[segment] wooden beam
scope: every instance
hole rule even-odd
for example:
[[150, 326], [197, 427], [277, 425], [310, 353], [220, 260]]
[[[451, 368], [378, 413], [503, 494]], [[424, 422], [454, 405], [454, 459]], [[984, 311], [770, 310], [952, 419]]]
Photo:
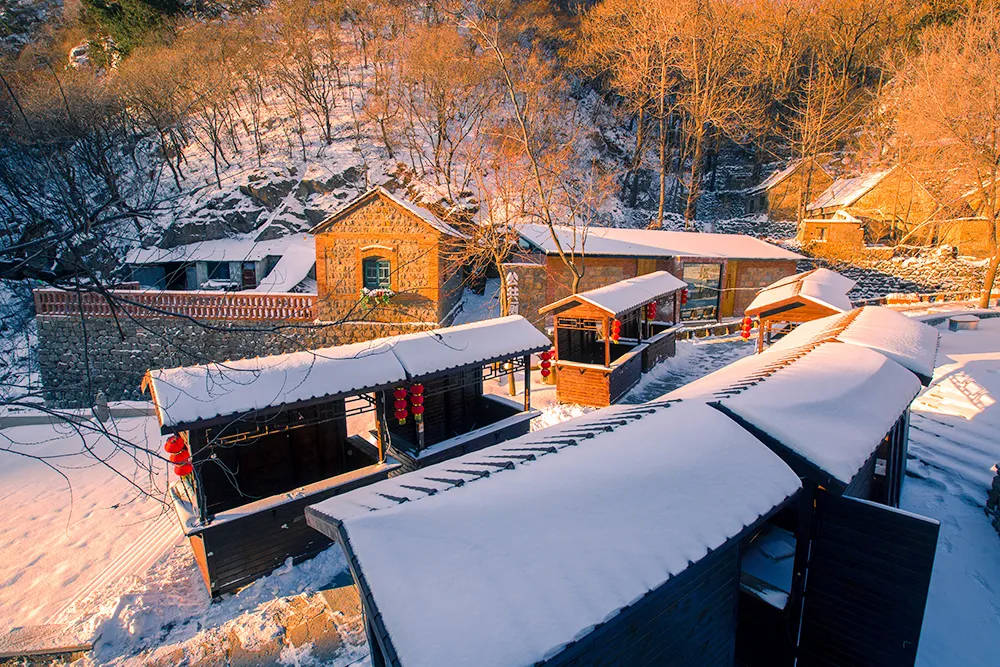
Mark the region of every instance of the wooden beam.
[[603, 329], [605, 353], [605, 367], [610, 367], [610, 340], [609, 331], [610, 327], [608, 318], [603, 318]]
[[385, 407], [384, 392], [376, 390], [375, 395], [376, 404], [374, 412], [375, 416], [378, 453], [378, 462], [381, 466], [385, 461], [385, 444], [386, 436], [385, 432], [386, 428], [385, 421]]
[[531, 400], [530, 396], [531, 388], [530, 372], [531, 374], [530, 359], [530, 354], [524, 356], [524, 377], [523, 381], [524, 387], [524, 410], [527, 411], [531, 409]]

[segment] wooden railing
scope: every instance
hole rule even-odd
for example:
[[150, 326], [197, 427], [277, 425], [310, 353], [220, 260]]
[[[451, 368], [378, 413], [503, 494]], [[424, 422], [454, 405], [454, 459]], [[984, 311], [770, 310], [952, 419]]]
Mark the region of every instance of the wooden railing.
[[147, 318], [180, 316], [204, 320], [299, 321], [315, 320], [316, 294], [281, 293], [182, 291], [148, 291], [110, 290], [111, 299], [98, 293], [66, 291], [48, 288], [33, 291], [36, 314], [42, 316], [69, 316], [110, 317], [114, 315]]

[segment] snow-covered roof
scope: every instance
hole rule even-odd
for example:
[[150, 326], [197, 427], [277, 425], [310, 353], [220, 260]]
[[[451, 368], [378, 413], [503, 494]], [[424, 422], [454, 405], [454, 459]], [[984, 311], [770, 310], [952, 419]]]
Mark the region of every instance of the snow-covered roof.
[[309, 254], [315, 262], [315, 242], [312, 236], [302, 233], [265, 241], [256, 241], [252, 238], [231, 238], [197, 242], [166, 249], [156, 248], [139, 248], [131, 250], [126, 256], [126, 264], [152, 264], [182, 262], [226, 262], [259, 261], [269, 256], [276, 256]]
[[925, 383], [931, 380], [936, 359], [939, 335], [936, 329], [890, 308], [879, 306], [867, 306], [842, 314], [833, 315], [804, 323], [771, 345], [770, 350], [786, 350], [827, 340], [835, 340], [871, 349], [881, 353], [913, 372]]
[[272, 270], [264, 277], [253, 291], [273, 293], [280, 292], [288, 292], [304, 280], [315, 265], [316, 261], [314, 238], [309, 236], [310, 243], [296, 244], [288, 247]]
[[661, 298], [677, 290], [685, 288], [688, 284], [666, 271], [656, 271], [591, 290], [565, 297], [540, 309], [542, 313], [550, 311], [564, 304], [577, 300], [585, 301], [607, 312], [613, 316], [618, 316], [626, 311]]
[[150, 370], [145, 381], [151, 388], [153, 401], [164, 430], [220, 417], [245, 414], [273, 407], [352, 393], [363, 389], [382, 386], [458, 367], [545, 349], [551, 344], [548, 338], [521, 316], [510, 316], [495, 319], [352, 344], [284, 354], [169, 369]]
[[703, 404], [615, 406], [461, 457], [343, 494], [306, 509], [308, 523], [346, 542], [363, 590], [376, 607], [371, 617], [380, 636], [387, 636], [396, 661], [413, 666], [456, 664], [523, 665], [541, 662], [700, 560], [786, 500], [801, 487], [798, 478], [776, 455], [721, 413]]
[[[591, 227], [578, 229], [568, 226], [554, 226], [565, 253], [572, 251], [592, 256], [597, 255], [653, 257], [704, 257], [711, 258], [796, 260], [804, 258], [795, 253], [747, 235], [601, 227]], [[518, 232], [522, 237], [548, 254], [557, 254], [557, 248], [547, 224], [525, 223], [517, 226]]]
[[[790, 176], [802, 165], [808, 161], [800, 159], [793, 161], [784, 168], [773, 172], [759, 184], [747, 190], [747, 194], [753, 194], [765, 191], [778, 185]], [[825, 173], [827, 171], [819, 164], [814, 161], [814, 168]]]
[[416, 216], [441, 233], [460, 238], [465, 238], [465, 235], [440, 218], [428, 209], [405, 198], [396, 195], [380, 185], [373, 188], [346, 203], [337, 211], [332, 214], [326, 219], [311, 229], [310, 233], [315, 234], [322, 230], [333, 220], [339, 217], [353, 207], [370, 198], [378, 195], [392, 202]]
[[870, 457], [880, 442], [919, 391], [920, 384], [912, 372], [879, 352], [846, 343], [826, 342], [813, 347], [768, 350], [764, 353], [743, 359], [668, 394], [663, 399], [683, 399], [716, 402], [728, 411], [776, 440], [785, 447], [843, 484], [847, 484]]
[[852, 205], [858, 199], [881, 182], [886, 176], [894, 170], [895, 166], [887, 170], [869, 173], [849, 178], [842, 178], [835, 181], [812, 202], [806, 206], [807, 210], [824, 209], [834, 207], [843, 207]]
[[760, 290], [745, 310], [746, 315], [756, 315], [788, 300], [800, 301], [815, 304], [836, 311], [849, 311], [853, 307], [847, 293], [856, 285], [854, 281], [838, 273], [825, 268], [819, 268], [783, 278]]
[[543, 350], [551, 346], [550, 339], [522, 316], [512, 315], [505, 317], [480, 321], [394, 337], [387, 340], [407, 373], [411, 378], [472, 364]]

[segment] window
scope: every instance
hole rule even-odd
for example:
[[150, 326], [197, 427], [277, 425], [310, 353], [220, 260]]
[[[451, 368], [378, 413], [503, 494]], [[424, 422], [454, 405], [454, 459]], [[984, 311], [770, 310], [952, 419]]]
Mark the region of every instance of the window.
[[687, 304], [683, 307], [681, 315], [685, 320], [716, 319], [718, 312], [718, 308], [721, 289], [721, 279], [722, 265], [717, 263], [684, 263], [682, 273], [682, 279], [689, 285]]
[[827, 236], [827, 227], [817, 227], [817, 236], [818, 240], [826, 240]]
[[363, 264], [364, 287], [369, 290], [380, 289], [386, 289], [390, 287], [390, 276], [391, 270], [389, 260], [374, 257], [364, 259]]

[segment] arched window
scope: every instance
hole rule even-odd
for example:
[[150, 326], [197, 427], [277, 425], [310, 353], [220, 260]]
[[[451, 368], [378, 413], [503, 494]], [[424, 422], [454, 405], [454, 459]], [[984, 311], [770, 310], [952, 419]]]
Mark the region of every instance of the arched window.
[[370, 257], [363, 260], [363, 267], [364, 287], [369, 290], [380, 289], [388, 289], [390, 286], [390, 277], [391, 269], [389, 260], [377, 257]]

